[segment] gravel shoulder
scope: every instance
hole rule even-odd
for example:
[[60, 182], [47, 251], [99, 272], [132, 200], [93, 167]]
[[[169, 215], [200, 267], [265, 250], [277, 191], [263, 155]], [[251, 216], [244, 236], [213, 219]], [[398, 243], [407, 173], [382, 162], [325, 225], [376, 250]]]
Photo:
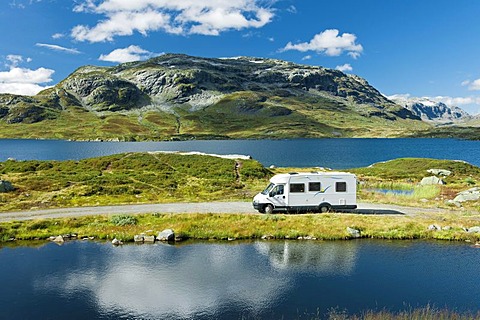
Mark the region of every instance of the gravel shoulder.
[[[151, 204], [120, 205], [110, 206], [81, 207], [18, 211], [12, 212], [0, 212], [0, 222], [5, 222], [17, 220], [25, 220], [38, 219], [75, 217], [93, 215], [126, 214], [136, 214], [160, 212], [161, 213], [220, 213], [231, 214], [235, 213], [250, 214], [259, 213], [253, 209], [251, 202], [209, 202], [207, 203], [173, 203]], [[418, 214], [447, 213], [456, 211], [438, 208], [418, 208], [402, 206], [382, 204], [364, 203], [358, 203], [358, 208], [355, 210], [347, 210], [343, 212], [351, 213], [375, 215], [401, 215], [414, 216]]]

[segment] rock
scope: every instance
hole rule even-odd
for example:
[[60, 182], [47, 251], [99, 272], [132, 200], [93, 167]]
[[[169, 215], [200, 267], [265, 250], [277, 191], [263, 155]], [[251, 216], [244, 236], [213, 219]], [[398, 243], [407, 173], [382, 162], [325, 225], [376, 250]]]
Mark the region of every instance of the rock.
[[467, 201], [476, 201], [480, 200], [480, 187], [475, 187], [461, 192], [457, 194], [457, 195], [453, 200], [453, 202], [457, 202], [459, 203]]
[[11, 182], [4, 180], [0, 180], [0, 192], [2, 192], [2, 193], [14, 191], [15, 189], [11, 183]]
[[434, 175], [438, 175], [447, 176], [451, 175], [452, 172], [448, 170], [442, 169], [429, 169], [426, 171]]
[[428, 230], [435, 231], [443, 229], [439, 226], [434, 224], [433, 224], [428, 226]]
[[449, 226], [446, 226], [442, 228], [442, 230], [447, 231], [453, 229]]
[[348, 227], [346, 228], [348, 229], [346, 229], [349, 234], [354, 238], [360, 238], [361, 236], [361, 232], [360, 230]]
[[267, 235], [262, 235], [261, 239], [266, 240], [274, 239], [274, 236], [269, 234]]
[[444, 185], [445, 183], [443, 180], [435, 176], [431, 176], [429, 177], [425, 177], [421, 180], [420, 184], [423, 185]]
[[166, 229], [164, 230], [158, 234], [157, 239], [159, 241], [174, 241], [175, 239], [175, 234], [173, 230], [169, 229]]
[[144, 235], [142, 234], [138, 235], [135, 235], [134, 238], [134, 242], [142, 242], [143, 244], [144, 240]]
[[466, 231], [469, 233], [480, 233], [480, 226], [473, 226], [475, 227], [468, 228]]
[[155, 242], [155, 237], [154, 235], [148, 236], [145, 235], [143, 239], [144, 242], [153, 243]]
[[55, 238], [53, 241], [59, 243], [63, 243], [65, 241], [63, 237], [60, 235], [56, 237]]
[[122, 245], [123, 243], [123, 242], [116, 238], [115, 237], [112, 241], [112, 244], [117, 246], [118, 245]]

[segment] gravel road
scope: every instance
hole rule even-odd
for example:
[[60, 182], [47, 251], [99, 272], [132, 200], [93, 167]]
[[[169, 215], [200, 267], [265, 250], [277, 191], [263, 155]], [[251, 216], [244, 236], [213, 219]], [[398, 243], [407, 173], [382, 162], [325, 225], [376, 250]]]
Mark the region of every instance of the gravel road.
[[[173, 203], [151, 204], [122, 205], [110, 206], [82, 207], [52, 209], [19, 211], [11, 212], [0, 212], [0, 222], [19, 220], [25, 220], [51, 218], [78, 217], [80, 216], [97, 215], [122, 214], [161, 213], [224, 213], [228, 214], [237, 213], [247, 213], [254, 214], [258, 212], [253, 209], [251, 202], [210, 202], [208, 203]], [[358, 203], [358, 209], [345, 211], [350, 213], [380, 215], [407, 215], [411, 216], [422, 213], [444, 213], [449, 211], [444, 209], [437, 209], [415, 208], [392, 205], [365, 203]]]

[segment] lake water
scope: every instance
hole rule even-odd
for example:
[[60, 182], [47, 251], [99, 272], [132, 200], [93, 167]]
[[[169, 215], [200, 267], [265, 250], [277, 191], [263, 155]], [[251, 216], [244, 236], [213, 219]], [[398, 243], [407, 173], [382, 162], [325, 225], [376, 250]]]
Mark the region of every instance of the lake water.
[[61, 246], [51, 243], [37, 248], [31, 247], [0, 248], [0, 319], [281, 319], [309, 319], [318, 313], [322, 315], [332, 308], [346, 309], [350, 313], [358, 313], [368, 309], [398, 311], [412, 307], [435, 306], [463, 312], [476, 312], [480, 310], [478, 299], [480, 292], [480, 250], [464, 243], [406, 241], [378, 241], [363, 240], [330, 242], [304, 241], [203, 243], [197, 242], [180, 245], [126, 245], [114, 248], [111, 244], [80, 241], [69, 242]]
[[403, 157], [419, 157], [443, 159], [462, 160], [480, 166], [480, 141], [476, 141], [449, 139], [303, 139], [281, 140], [231, 140], [209, 141], [141, 142], [75, 142], [55, 140], [16, 140], [0, 139], [0, 162], [12, 158], [19, 160], [55, 160], [78, 159], [135, 151], [198, 151], [207, 153], [226, 154], [240, 154], [249, 155], [266, 166], [274, 165], [278, 166], [307, 167], [313, 167], [318, 166], [339, 169], [367, 166], [373, 163]]

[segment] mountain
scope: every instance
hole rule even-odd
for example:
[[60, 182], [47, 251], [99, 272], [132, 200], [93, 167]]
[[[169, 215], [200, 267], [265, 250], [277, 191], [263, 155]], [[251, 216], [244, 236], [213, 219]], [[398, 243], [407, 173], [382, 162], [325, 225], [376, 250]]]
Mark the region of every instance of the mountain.
[[424, 121], [431, 122], [437, 124], [450, 124], [468, 121], [473, 117], [462, 109], [455, 106], [450, 107], [441, 102], [436, 102], [426, 98], [411, 98], [397, 97], [389, 97], [396, 103], [403, 106]]
[[430, 126], [421, 121], [419, 116], [410, 110], [396, 104], [385, 97], [365, 80], [360, 77], [321, 67], [296, 64], [280, 60], [244, 57], [228, 58], [205, 58], [176, 54], [166, 54], [148, 60], [121, 64], [113, 67], [86, 66], [79, 68], [58, 84], [31, 97], [6, 94], [0, 94], [0, 138], [38, 138], [136, 140], [223, 138], [261, 138], [403, 136], [418, 130], [427, 130]]

